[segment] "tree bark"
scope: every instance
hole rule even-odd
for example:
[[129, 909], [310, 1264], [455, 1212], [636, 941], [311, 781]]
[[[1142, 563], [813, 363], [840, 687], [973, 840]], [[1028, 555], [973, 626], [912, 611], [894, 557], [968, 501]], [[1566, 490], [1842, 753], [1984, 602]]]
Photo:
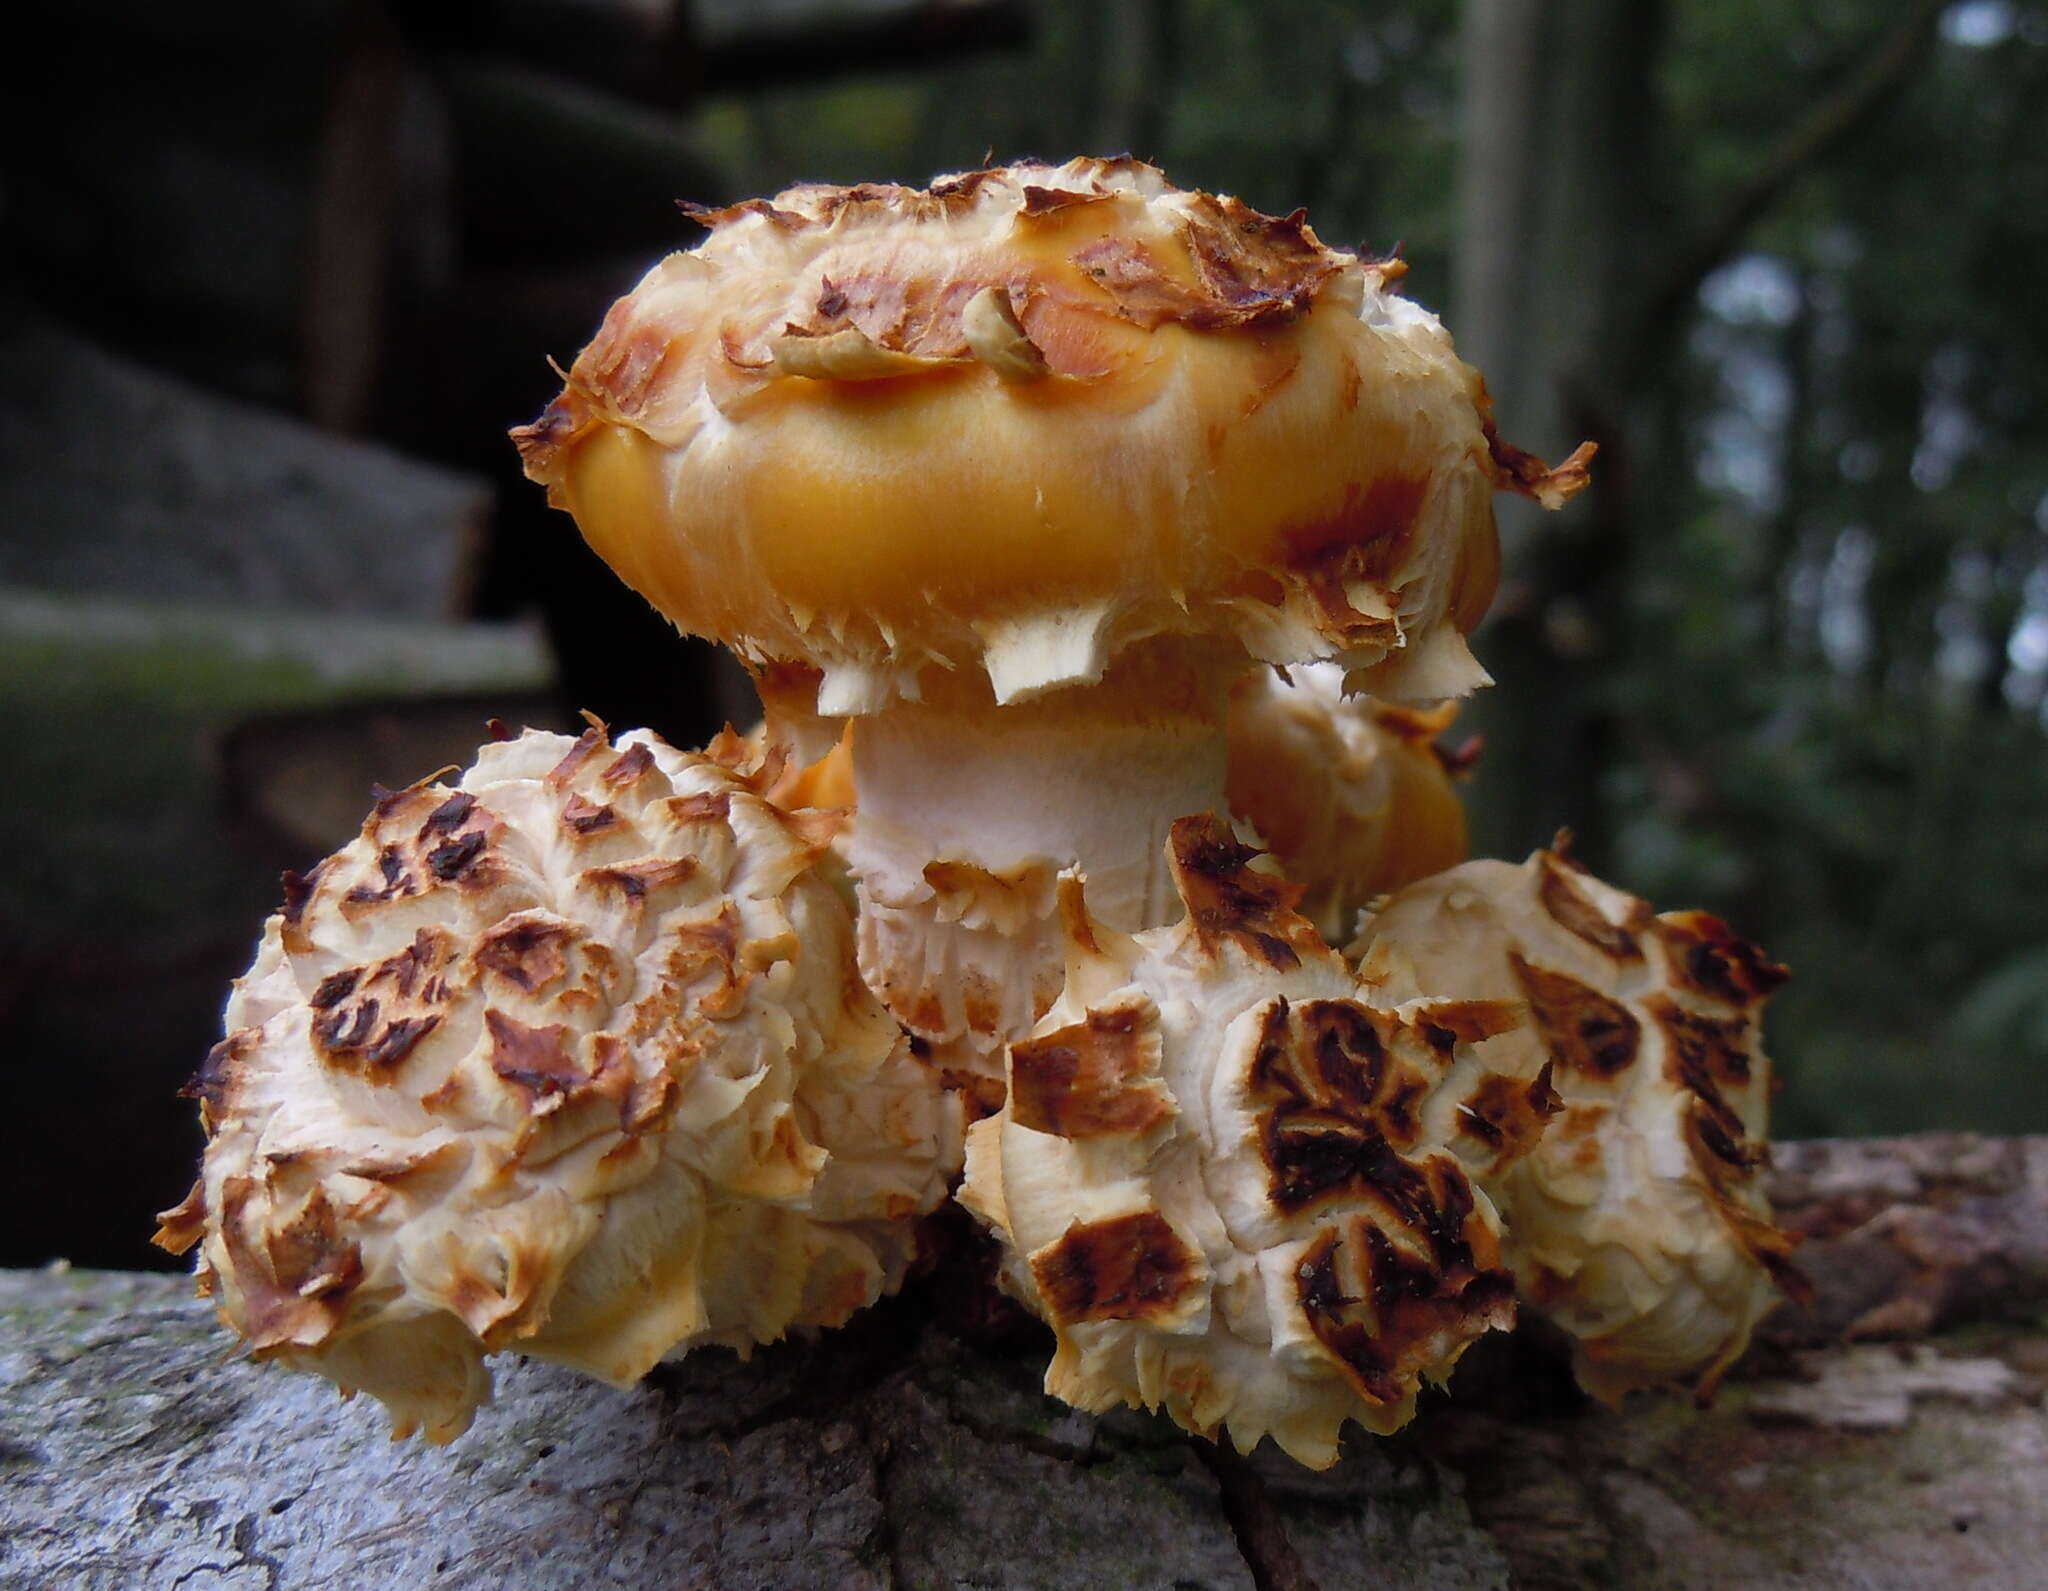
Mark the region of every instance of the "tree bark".
[[2037, 1404], [2048, 1363], [2048, 1141], [1940, 1136], [1883, 1143], [1786, 1145], [1777, 1179], [1783, 1216], [1807, 1232], [1818, 1310], [1777, 1322], [1707, 1411], [1676, 1394], [1644, 1396], [1620, 1412], [1588, 1404], [1564, 1381], [1540, 1332], [1489, 1340], [1406, 1434], [1355, 1440], [1337, 1468], [1314, 1475], [1265, 1450], [1231, 1461], [1143, 1413], [1085, 1416], [1041, 1396], [1042, 1342], [996, 1331], [931, 1277], [835, 1334], [737, 1359], [707, 1351], [621, 1392], [542, 1365], [510, 1364], [473, 1431], [445, 1449], [390, 1444], [369, 1401], [343, 1405], [324, 1382], [233, 1358], [205, 1307], [178, 1277], [44, 1272], [0, 1274], [0, 1584], [81, 1587], [579, 1587], [604, 1584], [798, 1588], [1025, 1587], [1656, 1587], [2037, 1586], [2048, 1525], [2048, 1440]]

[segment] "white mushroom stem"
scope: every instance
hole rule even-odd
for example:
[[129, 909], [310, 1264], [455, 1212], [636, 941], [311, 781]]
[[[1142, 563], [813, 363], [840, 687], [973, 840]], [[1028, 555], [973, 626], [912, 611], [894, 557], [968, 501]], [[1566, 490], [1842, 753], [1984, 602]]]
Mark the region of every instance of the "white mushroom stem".
[[1100, 919], [1132, 932], [1178, 919], [1181, 907], [1163, 860], [1166, 835], [1174, 817], [1224, 809], [1225, 744], [1218, 717], [1186, 715], [1132, 724], [1091, 713], [1078, 724], [1063, 714], [1014, 709], [980, 713], [911, 705], [861, 724], [853, 742], [862, 819], [848, 849], [858, 876], [880, 882], [938, 859], [961, 860], [1001, 875], [1039, 861], [1083, 870]]
[[1109, 926], [1133, 932], [1178, 921], [1182, 906], [1164, 861], [1167, 831], [1179, 816], [1226, 811], [1224, 719], [1229, 668], [1191, 648], [1170, 660], [1157, 653], [1114, 666], [1102, 682], [1003, 707], [964, 678], [943, 677], [916, 702], [900, 703], [856, 720], [852, 741], [861, 816], [844, 848], [860, 894], [861, 973], [901, 1022], [932, 1046], [953, 1048], [940, 1063], [997, 1078], [1004, 1043], [1027, 1032], [1058, 994], [1062, 973], [1055, 885], [1061, 871], [1076, 868], [1087, 877], [1091, 909]]

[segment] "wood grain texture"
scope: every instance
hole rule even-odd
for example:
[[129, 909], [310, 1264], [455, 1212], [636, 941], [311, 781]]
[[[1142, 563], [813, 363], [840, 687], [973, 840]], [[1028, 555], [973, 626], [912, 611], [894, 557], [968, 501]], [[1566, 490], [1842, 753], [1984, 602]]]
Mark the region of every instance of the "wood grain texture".
[[1490, 1342], [1401, 1437], [1353, 1440], [1341, 1465], [1314, 1475], [1264, 1449], [1233, 1470], [1230, 1504], [1192, 1441], [1145, 1414], [1079, 1415], [1038, 1393], [1043, 1350], [1013, 1321], [992, 1329], [930, 1279], [836, 1334], [738, 1359], [709, 1351], [623, 1392], [541, 1365], [512, 1366], [472, 1432], [443, 1450], [386, 1442], [380, 1413], [309, 1378], [242, 1361], [178, 1277], [40, 1271], [0, 1276], [0, 1587], [640, 1586], [809, 1587], [1561, 1587], [2038, 1586], [2048, 1532], [2048, 1425], [2039, 1409], [2048, 1343], [2039, 1328], [2048, 1141], [1945, 1137], [1783, 1147], [1776, 1175], [1784, 1218], [1806, 1230], [1820, 1298], [1814, 1317], [1778, 1322], [1709, 1410], [1676, 1395], [1645, 1395], [1616, 1412], [1581, 1399], [1540, 1330]]

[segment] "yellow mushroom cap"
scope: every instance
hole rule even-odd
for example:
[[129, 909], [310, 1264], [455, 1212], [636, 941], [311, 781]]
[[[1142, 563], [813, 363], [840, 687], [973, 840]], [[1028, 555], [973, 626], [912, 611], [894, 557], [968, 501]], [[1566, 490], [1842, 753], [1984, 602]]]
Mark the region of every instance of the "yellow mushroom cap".
[[1487, 1063], [1521, 1076], [1546, 1066], [1561, 1105], [1533, 1152], [1484, 1184], [1508, 1220], [1507, 1254], [1523, 1301], [1546, 1312], [1575, 1339], [1581, 1384], [1610, 1400], [1634, 1388], [1694, 1375], [1709, 1389], [1780, 1295], [1805, 1285], [1787, 1259], [1794, 1240], [1773, 1225], [1762, 1186], [1772, 1069], [1759, 1040], [1762, 1001], [1786, 974], [1705, 912], [1654, 913], [1645, 903], [1592, 877], [1560, 851], [1539, 851], [1521, 865], [1477, 860], [1407, 887], [1367, 920], [1355, 950], [1362, 974], [1394, 998], [1425, 989], [1442, 997], [1525, 1000], [1530, 1019], [1491, 1043]]
[[850, 914], [818, 868], [830, 821], [781, 811], [758, 794], [774, 770], [731, 768], [637, 732], [612, 745], [596, 728], [579, 739], [533, 732], [486, 748], [456, 784], [428, 783], [382, 798], [357, 840], [297, 880], [227, 1008], [228, 1035], [194, 1081], [210, 1138], [199, 1182], [158, 1235], [176, 1253], [200, 1244], [200, 1281], [250, 1347], [384, 1400], [396, 1432], [451, 1439], [490, 1393], [485, 1354], [513, 1348], [623, 1384], [675, 1350], [708, 1341], [744, 1349], [801, 1326], [834, 1325], [899, 1282], [914, 1248], [914, 1219], [943, 1199], [957, 1141], [956, 1113], [854, 973]]
[[1490, 494], [1501, 483], [1557, 499], [1584, 480], [1580, 457], [1549, 474], [1493, 440], [1483, 388], [1434, 318], [1392, 290], [1402, 268], [1325, 247], [1298, 214], [1276, 220], [1228, 198], [1178, 190], [1138, 161], [1081, 160], [983, 170], [913, 188], [812, 186], [700, 216], [713, 230], [697, 249], [668, 257], [613, 309], [544, 415], [514, 433], [528, 469], [620, 575], [684, 629], [725, 642], [753, 662], [815, 668], [824, 712], [866, 712], [917, 692], [925, 668], [985, 669], [999, 703], [1099, 678], [1113, 655], [1150, 635], [1214, 637], [1235, 653], [1285, 663], [1327, 656], [1379, 669], [1384, 697], [1455, 696], [1484, 679], [1461, 640], [1489, 603], [1498, 563]]

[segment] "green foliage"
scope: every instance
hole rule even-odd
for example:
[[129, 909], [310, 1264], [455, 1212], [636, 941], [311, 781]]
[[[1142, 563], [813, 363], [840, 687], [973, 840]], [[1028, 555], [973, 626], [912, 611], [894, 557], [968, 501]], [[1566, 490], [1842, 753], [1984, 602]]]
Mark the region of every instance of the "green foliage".
[[[1959, 7], [2003, 40], [1969, 44], [1946, 29], [1899, 98], [1857, 140], [1803, 176], [1752, 234], [1740, 270], [1775, 293], [1710, 292], [1673, 392], [1685, 456], [1708, 470], [1664, 469], [1639, 506], [1634, 648], [1609, 686], [1631, 753], [1606, 779], [1622, 877], [1664, 901], [1698, 900], [1729, 913], [1797, 969], [1773, 1010], [1773, 1040], [1789, 1082], [1781, 1110], [1788, 1131], [1860, 1132], [1942, 1126], [2039, 1131], [2048, 1123], [2048, 749], [2038, 709], [2040, 673], [2022, 668], [2027, 581], [2048, 561], [2048, 345], [2036, 274], [2048, 251], [2048, 162], [2037, 138], [2048, 101], [2048, 9]], [[1696, 213], [1729, 187], [1893, 20], [1892, 7], [1838, 4], [1683, 8], [1667, 77], [1681, 213]], [[1757, 477], [1746, 485], [1710, 467], [1731, 436]]]

